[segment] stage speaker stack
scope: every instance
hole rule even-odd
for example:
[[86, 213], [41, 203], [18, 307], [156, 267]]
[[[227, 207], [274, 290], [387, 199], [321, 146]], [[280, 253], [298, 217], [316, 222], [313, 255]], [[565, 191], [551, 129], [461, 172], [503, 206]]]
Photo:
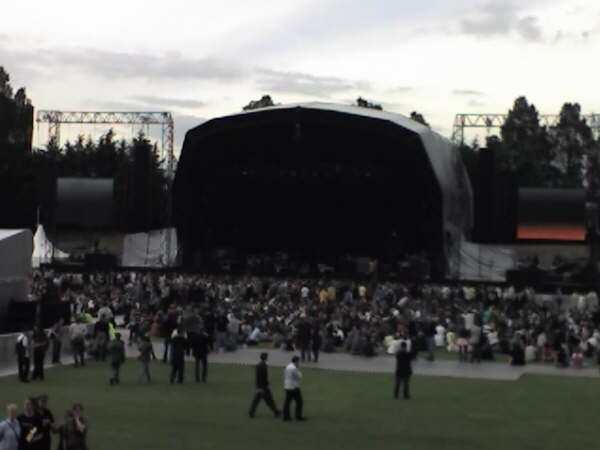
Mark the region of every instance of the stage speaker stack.
[[109, 227], [113, 224], [113, 202], [114, 180], [110, 178], [57, 178], [57, 187], [55, 221], [56, 227], [65, 228], [88, 229], [97, 229]]

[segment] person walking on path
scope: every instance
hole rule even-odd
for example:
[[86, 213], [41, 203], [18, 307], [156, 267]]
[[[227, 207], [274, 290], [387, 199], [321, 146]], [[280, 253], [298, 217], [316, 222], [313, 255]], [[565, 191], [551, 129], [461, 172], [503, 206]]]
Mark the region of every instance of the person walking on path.
[[313, 361], [316, 363], [318, 362], [320, 350], [322, 345], [322, 337], [320, 327], [318, 322], [316, 322], [313, 327], [312, 332], [311, 341], [313, 357]]
[[177, 383], [182, 384], [184, 377], [185, 355], [188, 349], [188, 342], [185, 333], [180, 329], [176, 329], [173, 333], [170, 339], [170, 347], [171, 369], [170, 382], [172, 385], [177, 377]]
[[204, 383], [207, 381], [207, 375], [208, 365], [207, 356], [209, 349], [209, 337], [203, 328], [198, 331], [188, 333], [189, 344], [193, 356], [195, 360], [195, 378], [196, 382], [200, 382], [200, 364], [202, 364], [202, 374], [201, 378]]
[[22, 332], [17, 338], [15, 348], [17, 357], [18, 369], [18, 376], [20, 381], [25, 383], [29, 383], [30, 359], [30, 346], [29, 339], [26, 332]]
[[311, 361], [310, 340], [311, 342], [311, 326], [305, 316], [302, 317], [298, 325], [297, 334], [297, 342], [301, 355], [301, 361], [305, 363], [305, 360]]
[[69, 326], [69, 335], [71, 343], [71, 348], [73, 353], [74, 363], [75, 366], [85, 366], [85, 337], [87, 333], [87, 327], [83, 320], [81, 316], [79, 316], [76, 321]]
[[257, 365], [255, 371], [255, 394], [251, 403], [249, 414], [250, 419], [254, 417], [257, 407], [261, 399], [264, 400], [267, 405], [276, 417], [279, 417], [281, 413], [277, 408], [274, 402], [269, 383], [267, 361], [268, 357], [268, 353], [261, 353], [260, 357], [260, 361]]
[[51, 329], [50, 334], [50, 338], [52, 342], [52, 364], [61, 364], [61, 356], [62, 342], [64, 334], [64, 320], [61, 318]]
[[34, 329], [32, 336], [33, 359], [34, 365], [32, 376], [32, 380], [41, 379], [39, 380], [44, 380], [44, 365], [45, 355], [48, 348], [49, 341], [45, 331], [44, 331], [40, 325], [36, 325]]
[[405, 400], [410, 398], [409, 386], [410, 378], [412, 374], [411, 360], [412, 358], [411, 354], [407, 350], [407, 344], [403, 341], [400, 345], [400, 349], [396, 354], [396, 365], [394, 391], [394, 398], [398, 400], [400, 384], [403, 384], [403, 396]]
[[284, 371], [284, 382], [285, 396], [286, 394], [283, 410], [283, 421], [291, 421], [290, 410], [290, 405], [293, 400], [295, 403], [295, 419], [298, 421], [305, 421], [306, 419], [303, 415], [303, 400], [300, 387], [300, 383], [302, 379], [302, 374], [298, 367], [299, 361], [299, 356], [294, 356], [291, 361], [286, 367]]
[[109, 381], [110, 385], [117, 384], [121, 383], [119, 378], [120, 370], [121, 365], [125, 362], [125, 347], [124, 343], [121, 339], [121, 333], [115, 333], [115, 339], [109, 343], [107, 350], [110, 357], [112, 373]]
[[101, 316], [99, 320], [95, 323], [94, 328], [94, 343], [96, 352], [95, 357], [96, 361], [105, 361], [107, 353], [107, 345], [109, 338], [109, 325], [108, 320], [106, 320], [104, 316]]
[[151, 380], [149, 366], [151, 358], [156, 359], [151, 341], [148, 336], [144, 336], [141, 338], [141, 342], [139, 346], [139, 352], [140, 370], [138, 378], [138, 382], [141, 383], [145, 379], [148, 384]]
[[7, 417], [4, 421], [0, 422], [0, 450], [19, 450], [19, 445], [21, 438], [21, 427], [19, 422], [17, 419], [18, 407], [14, 404], [9, 404], [7, 407]]

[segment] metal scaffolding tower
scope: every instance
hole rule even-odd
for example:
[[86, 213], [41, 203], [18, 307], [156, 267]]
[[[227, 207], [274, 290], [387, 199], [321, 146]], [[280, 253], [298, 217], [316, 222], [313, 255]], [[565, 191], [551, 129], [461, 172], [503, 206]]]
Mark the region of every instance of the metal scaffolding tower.
[[[465, 128], [483, 128], [487, 130], [488, 134], [494, 129], [498, 129], [502, 127], [507, 117], [507, 114], [470, 114], [456, 114], [454, 121], [453, 128], [452, 140], [455, 144], [460, 145], [464, 144], [465, 132]], [[591, 129], [595, 136], [600, 136], [600, 114], [589, 114], [583, 116]], [[557, 125], [560, 119], [560, 115], [539, 115], [540, 126], [551, 127]]]
[[159, 125], [161, 128], [161, 156], [166, 162], [166, 170], [168, 178], [172, 178], [175, 169], [174, 148], [174, 122], [171, 112], [137, 112], [133, 111], [129, 112], [74, 111], [40, 110], [36, 114], [36, 123], [39, 125], [44, 123], [48, 123], [48, 138], [55, 138], [58, 144], [60, 144], [60, 135], [61, 125], [85, 124], [92, 125], [140, 125], [144, 126]]
[[[166, 163], [165, 169], [169, 192], [171, 191], [175, 168], [174, 147], [174, 121], [171, 112], [136, 111], [120, 112], [39, 110], [36, 114], [36, 122], [38, 126], [44, 123], [48, 123], [48, 139], [54, 138], [60, 146], [60, 137], [61, 125], [139, 125], [148, 127], [154, 125], [161, 126], [161, 157]], [[171, 253], [171, 233], [167, 231], [165, 244], [167, 259]], [[169, 195], [167, 216], [168, 226], [171, 227], [171, 196]]]

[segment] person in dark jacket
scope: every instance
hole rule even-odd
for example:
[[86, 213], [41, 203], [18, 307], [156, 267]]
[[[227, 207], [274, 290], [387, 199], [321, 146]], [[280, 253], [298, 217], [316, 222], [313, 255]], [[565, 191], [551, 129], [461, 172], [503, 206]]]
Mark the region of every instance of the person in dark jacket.
[[184, 375], [185, 355], [188, 349], [188, 341], [183, 329], [177, 328], [173, 333], [170, 339], [170, 352], [171, 368], [170, 383], [174, 384], [176, 377], [179, 384], [183, 383]]
[[268, 353], [261, 353], [260, 357], [260, 361], [257, 365], [255, 371], [255, 385], [256, 387], [255, 394], [251, 403], [249, 415], [253, 419], [257, 406], [262, 398], [276, 417], [280, 417], [280, 412], [277, 408], [274, 402], [270, 388], [268, 377], [268, 368], [266, 363], [268, 358]]
[[203, 327], [200, 331], [194, 332], [190, 332], [188, 335], [189, 344], [193, 356], [195, 360], [195, 376], [196, 382], [200, 382], [200, 371], [199, 367], [202, 363], [202, 382], [206, 382], [207, 378], [207, 371], [208, 367], [207, 356], [209, 350], [210, 342], [209, 336]]
[[300, 351], [301, 355], [301, 360], [303, 363], [306, 359], [311, 360], [310, 346], [311, 334], [311, 328], [309, 322], [303, 317], [298, 325], [297, 338], [298, 347]]
[[322, 342], [322, 337], [320, 328], [318, 323], [315, 324], [312, 330], [311, 340], [313, 357], [313, 361], [317, 364], [319, 357], [319, 353], [321, 348]]
[[96, 355], [95, 356], [96, 361], [105, 361], [107, 352], [107, 345], [109, 337], [109, 324], [107, 320], [103, 317], [101, 317], [94, 326], [94, 335]]
[[115, 334], [115, 339], [109, 343], [108, 348], [108, 352], [110, 356], [110, 361], [111, 365], [112, 373], [111, 377], [109, 381], [111, 385], [120, 383], [120, 377], [119, 377], [121, 365], [125, 362], [125, 343], [121, 340], [121, 336], [120, 332]]
[[410, 352], [407, 351], [407, 344], [403, 341], [400, 345], [400, 349], [396, 355], [396, 368], [395, 375], [394, 398], [398, 399], [400, 385], [403, 384], [403, 395], [404, 399], [410, 399], [409, 388], [409, 384], [412, 373], [411, 360], [412, 358]]
[[33, 358], [34, 366], [32, 376], [32, 380], [39, 379], [44, 381], [44, 365], [45, 355], [48, 348], [49, 342], [48, 338], [44, 330], [39, 325], [34, 328], [32, 335]]
[[48, 408], [47, 402], [49, 397], [45, 394], [41, 394], [37, 399], [38, 416], [40, 416], [42, 423], [42, 436], [39, 443], [39, 450], [51, 450], [51, 432], [54, 426], [55, 421], [54, 417], [52, 413]]

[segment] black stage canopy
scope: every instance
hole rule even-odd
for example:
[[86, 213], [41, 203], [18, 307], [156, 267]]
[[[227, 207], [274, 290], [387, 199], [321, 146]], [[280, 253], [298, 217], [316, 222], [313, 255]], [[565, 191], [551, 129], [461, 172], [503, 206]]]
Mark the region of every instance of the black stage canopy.
[[213, 119], [189, 131], [186, 136], [175, 178], [173, 194], [174, 218], [182, 248], [184, 266], [202, 266], [208, 263], [218, 249], [233, 249], [249, 254], [283, 251], [306, 259], [325, 260], [346, 254], [393, 260], [401, 254], [423, 253], [437, 261], [438, 270], [445, 271], [454, 246], [471, 226], [472, 216], [471, 187], [458, 152], [448, 141], [428, 128], [401, 115], [362, 108], [320, 103], [309, 103], [274, 107]]

